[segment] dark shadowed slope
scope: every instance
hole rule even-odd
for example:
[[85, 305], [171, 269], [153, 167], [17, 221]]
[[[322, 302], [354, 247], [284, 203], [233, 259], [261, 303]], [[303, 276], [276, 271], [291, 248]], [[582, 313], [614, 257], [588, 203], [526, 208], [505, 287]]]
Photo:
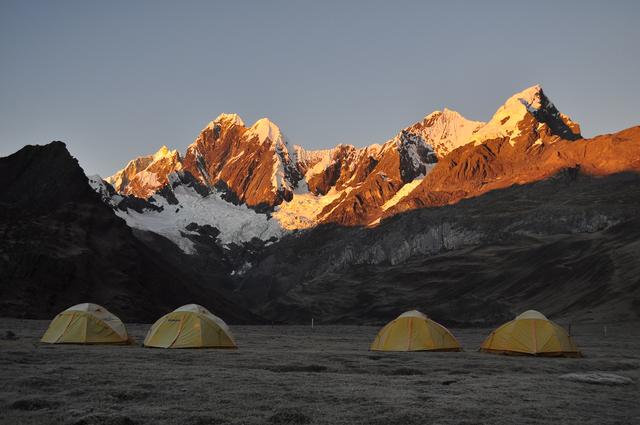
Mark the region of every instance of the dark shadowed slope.
[[27, 146], [14, 154], [0, 159], [0, 309], [0, 315], [36, 318], [49, 318], [59, 311], [79, 302], [93, 302], [102, 304], [124, 320], [150, 321], [180, 305], [193, 302], [203, 304], [229, 322], [257, 321], [254, 316], [231, 302], [223, 295], [226, 278], [215, 259], [190, 259], [166, 239], [154, 234], [135, 233], [106, 206], [91, 188], [82, 170], [60, 141], [43, 146]]
[[640, 314], [640, 177], [636, 174], [623, 174], [599, 178], [584, 176], [569, 168], [552, 179], [496, 191], [450, 206], [417, 210], [393, 217], [375, 229], [322, 227], [283, 239], [277, 246], [269, 248], [257, 265], [250, 270], [242, 283], [242, 291], [259, 313], [274, 320], [305, 323], [313, 317], [320, 323], [377, 323], [385, 321], [408, 309], [416, 308], [446, 323], [473, 324], [501, 322], [526, 309], [535, 308], [554, 318], [585, 321], [638, 319]]

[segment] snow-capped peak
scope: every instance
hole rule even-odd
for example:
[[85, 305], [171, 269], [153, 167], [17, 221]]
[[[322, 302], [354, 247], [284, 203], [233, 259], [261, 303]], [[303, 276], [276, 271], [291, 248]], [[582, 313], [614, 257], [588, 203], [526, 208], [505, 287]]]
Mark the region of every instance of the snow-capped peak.
[[511, 146], [515, 143], [513, 139], [521, 133], [518, 127], [519, 123], [523, 121], [527, 114], [532, 114], [540, 109], [542, 106], [544, 95], [540, 86], [535, 85], [513, 95], [498, 109], [489, 122], [472, 135], [472, 142], [479, 143], [493, 138], [510, 137]]
[[262, 145], [267, 144], [276, 153], [273, 168], [271, 181], [275, 190], [280, 193], [284, 188], [288, 191], [292, 191], [300, 177], [296, 168], [297, 158], [297, 153], [295, 147], [291, 147], [277, 125], [267, 118], [261, 118], [251, 126], [244, 136], [248, 140], [255, 140]]
[[552, 133], [570, 140], [574, 140], [581, 137], [579, 125], [575, 123], [567, 116], [559, 112], [554, 105], [545, 95], [540, 85], [534, 85], [510, 97], [496, 112], [490, 121], [472, 135], [472, 141], [478, 144], [490, 139], [509, 137], [509, 143], [514, 146], [517, 138], [522, 132], [521, 124], [527, 117], [535, 119], [536, 126], [540, 123], [545, 124], [551, 129]]
[[513, 96], [510, 100], [517, 98], [525, 107], [529, 112], [533, 113], [539, 110], [542, 106], [542, 100], [544, 95], [542, 89], [540, 85], [534, 85]]
[[164, 144], [153, 156], [152, 162], [155, 162], [164, 158], [168, 157], [172, 157], [176, 155], [177, 154], [177, 150], [169, 150]]
[[423, 120], [435, 119], [460, 120], [466, 120], [460, 113], [454, 110], [449, 109], [445, 107], [443, 110], [436, 110], [427, 115]]
[[290, 146], [286, 138], [282, 133], [277, 125], [267, 118], [266, 117], [258, 120], [251, 126], [245, 135], [247, 139], [257, 138], [259, 144], [263, 144], [268, 141], [272, 145], [282, 158], [286, 162], [290, 160], [295, 162], [297, 157], [295, 147]]
[[404, 131], [410, 133], [420, 136], [427, 144], [431, 145], [438, 156], [443, 157], [456, 148], [469, 142], [470, 136], [481, 126], [485, 124], [481, 122], [468, 120], [456, 111], [445, 108], [441, 111], [437, 110], [429, 114], [422, 120], [405, 129]]
[[275, 143], [282, 141], [284, 142], [284, 139], [280, 130], [278, 126], [266, 117], [260, 119], [253, 124], [250, 128], [247, 134], [248, 137], [257, 136], [259, 143], [263, 143], [268, 140]]
[[238, 114], [234, 113], [229, 114], [227, 113], [221, 113], [215, 120], [215, 122], [224, 122], [228, 124], [228, 125], [232, 125], [245, 126], [244, 122], [240, 116]]
[[239, 115], [235, 113], [222, 113], [212, 121], [211, 120], [203, 130], [209, 130], [214, 128], [216, 124], [222, 124], [230, 127], [235, 125], [240, 126], [245, 126], [245, 123]]

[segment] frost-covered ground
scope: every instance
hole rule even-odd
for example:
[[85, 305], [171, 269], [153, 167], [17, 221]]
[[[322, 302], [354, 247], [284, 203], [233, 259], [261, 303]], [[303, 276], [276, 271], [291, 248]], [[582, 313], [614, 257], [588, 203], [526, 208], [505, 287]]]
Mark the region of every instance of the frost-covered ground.
[[[338, 326], [294, 327], [231, 327], [241, 347], [237, 350], [175, 350], [147, 349], [140, 346], [80, 346], [42, 345], [37, 342], [47, 325], [45, 321], [0, 319], [0, 337], [10, 330], [17, 334], [18, 340], [0, 340], [0, 369], [3, 375], [0, 390], [0, 424], [391, 424], [640, 424], [640, 405], [637, 401], [640, 377], [640, 333], [638, 324], [608, 324], [606, 339], [602, 337], [602, 326], [572, 326], [572, 333], [587, 357], [580, 359], [511, 357], [479, 353], [475, 350], [490, 329], [451, 329], [466, 349], [459, 353], [373, 353], [367, 349], [378, 329], [373, 327]], [[631, 379], [631, 383], [605, 384], [565, 379], [566, 374], [589, 374], [595, 372], [611, 374]], [[129, 330], [140, 343], [149, 325], [131, 325]]]

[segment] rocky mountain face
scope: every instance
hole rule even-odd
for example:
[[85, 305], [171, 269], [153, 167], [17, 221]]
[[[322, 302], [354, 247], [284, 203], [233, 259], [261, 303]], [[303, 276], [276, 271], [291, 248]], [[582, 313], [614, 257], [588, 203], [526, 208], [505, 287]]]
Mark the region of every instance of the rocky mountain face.
[[106, 180], [119, 193], [147, 199], [168, 184], [170, 174], [181, 171], [191, 174], [202, 184], [210, 188], [219, 187], [232, 191], [238, 201], [259, 209], [270, 208], [292, 198], [294, 189], [301, 178], [296, 152], [289, 144], [276, 125], [265, 117], [248, 128], [237, 114], [222, 114], [204, 128], [194, 142], [188, 148], [183, 158], [175, 151], [169, 151], [165, 146], [152, 156], [138, 158], [129, 162], [127, 166]]
[[184, 161], [184, 169], [208, 186], [213, 187], [220, 183], [233, 192], [239, 200], [252, 207], [261, 207], [270, 208], [292, 198], [294, 189], [301, 177], [297, 167], [295, 150], [291, 147], [276, 125], [265, 117], [247, 129], [239, 116], [234, 114], [223, 114], [205, 128], [194, 142], [187, 150]]
[[125, 320], [149, 322], [178, 306], [198, 299], [231, 320], [242, 323], [260, 321], [254, 315], [231, 300], [229, 275], [230, 269], [223, 256], [213, 250], [199, 257], [186, 255], [171, 242], [155, 233], [133, 230], [125, 224], [91, 187], [77, 161], [71, 157], [63, 143], [54, 142], [44, 146], [27, 146], [14, 154], [0, 159], [0, 179], [3, 183], [0, 189], [0, 315], [47, 319], [73, 304], [90, 301], [102, 304]]

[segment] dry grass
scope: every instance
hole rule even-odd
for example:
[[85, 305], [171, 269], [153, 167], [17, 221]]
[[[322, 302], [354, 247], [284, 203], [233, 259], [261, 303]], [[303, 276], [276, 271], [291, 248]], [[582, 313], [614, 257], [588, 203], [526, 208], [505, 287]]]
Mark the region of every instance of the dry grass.
[[[19, 339], [0, 339], [0, 424], [194, 424], [491, 424], [527, 423], [532, 424], [621, 424], [640, 423], [640, 409], [637, 399], [640, 377], [640, 332], [637, 324], [608, 325], [608, 338], [602, 340], [600, 326], [573, 327], [576, 340], [588, 357], [581, 359], [506, 357], [475, 352], [488, 329], [453, 329], [466, 351], [458, 353], [372, 353], [367, 348], [378, 329], [370, 327], [233, 327], [240, 346], [239, 350], [173, 350], [147, 349], [140, 346], [102, 346], [42, 345], [38, 341], [48, 322], [0, 319], [0, 336], [11, 330]], [[633, 379], [628, 385], [600, 385], [561, 379], [560, 375], [596, 371], [611, 373]], [[142, 341], [148, 325], [130, 325], [129, 329], [138, 342]]]

